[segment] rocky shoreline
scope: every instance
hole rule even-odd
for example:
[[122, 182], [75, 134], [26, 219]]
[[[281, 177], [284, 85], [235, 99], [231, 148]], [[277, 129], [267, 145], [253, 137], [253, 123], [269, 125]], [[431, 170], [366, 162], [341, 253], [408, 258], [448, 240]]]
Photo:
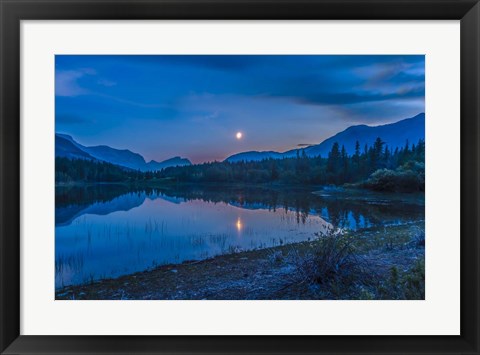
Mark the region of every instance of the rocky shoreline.
[[424, 261], [425, 253], [423, 229], [423, 220], [414, 223], [378, 228], [366, 229], [349, 235], [350, 258], [360, 264], [341, 267], [352, 267], [362, 271], [349, 276], [327, 275], [323, 278], [309, 277], [308, 261], [325, 247], [321, 238], [312, 241], [259, 250], [247, 251], [221, 256], [201, 261], [188, 262], [176, 265], [166, 265], [150, 270], [116, 278], [97, 281], [86, 285], [70, 286], [56, 290], [56, 300], [253, 300], [290, 299], [294, 300], [311, 299], [424, 299]]

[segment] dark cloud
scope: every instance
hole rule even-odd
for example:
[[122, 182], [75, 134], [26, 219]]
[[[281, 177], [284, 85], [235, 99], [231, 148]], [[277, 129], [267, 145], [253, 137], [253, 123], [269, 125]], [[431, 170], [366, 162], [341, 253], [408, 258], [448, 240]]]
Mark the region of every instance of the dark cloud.
[[89, 123], [92, 121], [74, 114], [56, 114], [55, 119], [56, 123], [65, 124], [80, 124]]
[[342, 56], [338, 63], [328, 61], [314, 70], [308, 71], [303, 67], [297, 71], [283, 76], [274, 77], [261, 81], [259, 88], [262, 97], [287, 97], [298, 103], [324, 105], [348, 105], [366, 102], [415, 99], [424, 97], [425, 93], [423, 56], [413, 56], [405, 60], [401, 58], [389, 58], [385, 61], [379, 58], [356, 56], [359, 60], [349, 64], [355, 59], [348, 56], [347, 60]]
[[358, 68], [379, 65], [386, 65], [402, 63], [409, 65], [414, 65], [418, 64], [423, 65], [425, 57], [424, 55], [342, 55], [337, 56], [333, 55], [334, 56], [324, 56], [324, 68], [331, 70]]
[[390, 93], [386, 94], [371, 92], [358, 93], [354, 92], [338, 93], [312, 93], [299, 96], [290, 96], [299, 103], [325, 105], [347, 105], [370, 102], [393, 100], [405, 100], [415, 98], [420, 98], [424, 97], [424, 88], [403, 88], [402, 90], [395, 93]]
[[195, 68], [202, 67], [212, 69], [228, 71], [236, 71], [256, 66], [261, 62], [266, 60], [266, 58], [259, 58], [259, 56], [237, 55], [179, 55], [133, 55], [131, 56], [116, 56], [116, 60], [128, 62], [135, 65], [162, 65], [183, 66], [187, 66]]
[[401, 64], [407, 65], [424, 64], [424, 55], [389, 55], [385, 56], [373, 55], [324, 55], [320, 56], [316, 55], [113, 55], [102, 58], [107, 61], [112, 60], [128, 62], [137, 65], [175, 65], [188, 66], [194, 68], [203, 67], [222, 70], [230, 70], [234, 71], [261, 68], [262, 70], [266, 68], [270, 71], [281, 70], [279, 71], [292, 70], [301, 66], [303, 72], [310, 70], [315, 72], [322, 68], [327, 71], [339, 71], [376, 65], [389, 66], [397, 66]]

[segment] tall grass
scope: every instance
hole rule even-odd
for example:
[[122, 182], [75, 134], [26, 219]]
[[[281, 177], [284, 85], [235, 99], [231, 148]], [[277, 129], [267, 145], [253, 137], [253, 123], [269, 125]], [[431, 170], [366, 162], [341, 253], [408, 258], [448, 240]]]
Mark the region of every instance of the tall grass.
[[85, 261], [85, 256], [83, 252], [78, 252], [68, 255], [69, 256], [64, 255], [60, 255], [56, 257], [55, 264], [55, 270], [57, 274], [61, 274], [65, 270], [81, 271], [84, 265]]

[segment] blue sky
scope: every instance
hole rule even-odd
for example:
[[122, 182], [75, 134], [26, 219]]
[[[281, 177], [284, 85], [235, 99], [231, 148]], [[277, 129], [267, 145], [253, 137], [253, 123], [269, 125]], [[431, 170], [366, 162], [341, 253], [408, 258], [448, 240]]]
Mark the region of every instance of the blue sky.
[[[306, 144], [315, 144], [352, 125], [362, 124], [375, 125], [394, 122], [425, 111], [425, 67], [424, 56], [357, 55], [193, 55], [181, 56], [171, 55], [149, 56], [127, 55], [57, 55], [55, 65], [56, 132], [69, 134], [84, 145], [108, 145], [115, 148], [132, 150], [143, 155], [147, 161], [152, 159], [160, 161], [176, 156], [185, 157], [196, 163], [223, 159], [234, 153], [251, 150], [267, 150], [284, 151]], [[243, 132], [242, 140], [236, 138], [236, 132]]]

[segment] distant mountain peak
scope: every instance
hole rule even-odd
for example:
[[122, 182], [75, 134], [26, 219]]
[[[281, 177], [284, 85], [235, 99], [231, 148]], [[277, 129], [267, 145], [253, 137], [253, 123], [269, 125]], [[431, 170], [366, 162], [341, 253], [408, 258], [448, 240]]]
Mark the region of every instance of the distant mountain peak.
[[258, 161], [266, 159], [278, 159], [295, 157], [297, 153], [303, 151], [310, 157], [319, 156], [327, 157], [334, 143], [338, 142], [340, 146], [345, 146], [347, 153], [351, 155], [354, 153], [357, 140], [363, 148], [366, 143], [370, 147], [378, 136], [391, 148], [400, 147], [404, 147], [407, 140], [411, 143], [415, 143], [420, 139], [425, 139], [425, 113], [420, 113], [414, 116], [393, 123], [371, 126], [363, 124], [351, 126], [318, 144], [300, 148], [296, 148], [282, 153], [271, 151], [250, 151], [238, 153], [228, 157], [225, 161], [233, 162], [244, 161]]
[[63, 138], [73, 141], [73, 139], [71, 135], [60, 133], [56, 133], [55, 135], [60, 137]]
[[128, 149], [119, 149], [113, 148], [107, 145], [100, 145], [87, 147], [82, 145], [74, 140], [72, 136], [60, 133], [56, 133], [56, 156], [87, 159], [103, 161], [134, 170], [149, 171], [160, 170], [172, 166], [176, 166], [191, 165], [191, 162], [187, 159], [177, 156], [159, 163], [152, 160], [147, 164], [143, 156]]

